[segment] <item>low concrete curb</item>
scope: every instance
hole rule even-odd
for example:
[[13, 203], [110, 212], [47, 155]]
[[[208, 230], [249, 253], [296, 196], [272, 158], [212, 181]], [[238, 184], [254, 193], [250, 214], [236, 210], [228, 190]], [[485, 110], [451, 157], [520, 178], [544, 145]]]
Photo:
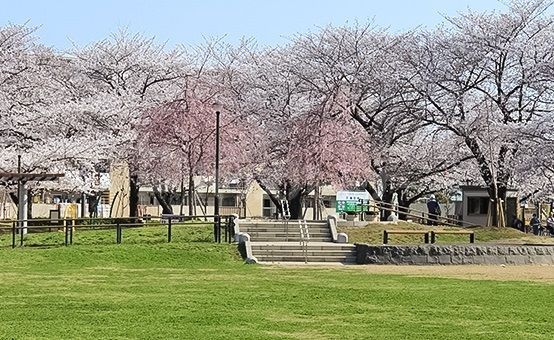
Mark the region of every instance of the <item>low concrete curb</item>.
[[356, 244], [357, 258], [357, 264], [386, 264], [429, 265], [433, 264], [442, 265], [481, 264], [549, 264], [554, 265], [554, 245], [510, 245], [502, 244], [494, 245], [490, 244], [478, 245], [380, 245]]
[[338, 233], [336, 227], [337, 229], [337, 220], [336, 216], [330, 215], [327, 218], [327, 223], [330, 229], [333, 242], [338, 243], [348, 243], [348, 235], [344, 233]]
[[241, 232], [239, 232], [239, 233], [235, 235], [235, 239], [238, 243], [238, 246], [239, 252], [244, 260], [248, 263], [258, 263], [258, 261], [254, 255], [253, 257], [251, 243], [249, 234]]

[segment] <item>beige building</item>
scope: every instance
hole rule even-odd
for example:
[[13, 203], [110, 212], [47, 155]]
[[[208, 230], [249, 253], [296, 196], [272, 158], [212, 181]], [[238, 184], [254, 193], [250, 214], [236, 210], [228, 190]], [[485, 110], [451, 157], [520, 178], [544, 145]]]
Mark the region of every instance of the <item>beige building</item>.
[[[249, 185], [245, 185], [239, 181], [231, 181], [220, 185], [219, 189], [220, 203], [220, 214], [225, 215], [236, 214], [244, 218], [278, 218], [277, 209], [265, 191], [254, 180]], [[102, 180], [104, 190], [96, 210], [97, 217], [129, 217], [129, 174], [128, 167], [124, 164], [117, 164], [112, 167], [107, 180]], [[77, 217], [88, 217], [89, 213], [88, 201], [82, 202], [82, 197], [79, 193], [36, 190], [33, 194], [32, 214], [33, 218], [45, 218], [64, 217], [65, 213], [69, 206], [77, 204], [78, 208], [71, 206], [71, 211], [77, 210]], [[195, 203], [193, 216], [214, 215], [215, 185], [208, 178], [196, 177], [195, 182], [196, 193], [193, 201], [189, 199], [186, 191], [182, 205], [180, 192], [174, 191], [170, 198], [174, 214], [188, 215], [190, 202]], [[138, 215], [160, 216], [163, 211], [154, 193], [153, 187], [143, 186], [139, 188]], [[336, 197], [336, 190], [331, 186], [320, 186], [319, 202], [320, 218], [324, 219], [329, 215], [335, 215]], [[17, 215], [17, 210], [6, 191], [0, 198], [0, 219], [14, 219]], [[314, 219], [314, 191], [303, 200], [303, 215], [305, 219]]]
[[[277, 217], [277, 209], [269, 197], [256, 181], [245, 187], [239, 183], [232, 183], [223, 184], [219, 189], [220, 203], [220, 214], [225, 215], [236, 214], [242, 217], [251, 218], [273, 218]], [[200, 183], [197, 180], [195, 215], [214, 215], [215, 189], [214, 184], [207, 185]], [[162, 209], [155, 197], [152, 187], [141, 187], [139, 193], [139, 215], [161, 216]], [[329, 215], [335, 214], [335, 197], [336, 191], [330, 186], [323, 186], [320, 190], [320, 205], [322, 205], [322, 218], [326, 218]], [[304, 202], [303, 214], [306, 219], [313, 219], [314, 191], [308, 195]], [[189, 209], [188, 203], [191, 201], [186, 196], [182, 209], [178, 201], [181, 195], [177, 192], [175, 199], [172, 203], [173, 213], [178, 214], [182, 211], [187, 216]]]
[[[489, 217], [490, 203], [490, 198], [486, 187], [474, 186], [461, 186], [460, 188], [462, 192], [462, 221], [477, 225], [486, 225]], [[504, 208], [505, 210], [506, 225], [508, 226], [512, 225], [513, 215], [518, 216], [518, 198], [516, 190], [511, 189], [507, 191], [507, 196]]]

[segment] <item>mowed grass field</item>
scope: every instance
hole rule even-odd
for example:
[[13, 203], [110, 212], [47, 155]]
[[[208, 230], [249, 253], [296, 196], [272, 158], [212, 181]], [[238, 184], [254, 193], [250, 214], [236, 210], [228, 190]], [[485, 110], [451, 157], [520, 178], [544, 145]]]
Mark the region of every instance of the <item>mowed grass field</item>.
[[[240, 260], [234, 245], [208, 243], [211, 237], [211, 226], [193, 226], [174, 230], [174, 243], [164, 243], [164, 228], [143, 228], [124, 231], [122, 245], [110, 244], [115, 237], [113, 231], [77, 231], [74, 246], [27, 247], [15, 249], [3, 246], [0, 250], [0, 339], [44, 338], [177, 339], [551, 339], [554, 304], [554, 285], [547, 282], [470, 280], [371, 274], [361, 266], [335, 267], [290, 267], [247, 265]], [[42, 238], [64, 237], [57, 234], [29, 235], [29, 244], [44, 244]], [[53, 245], [59, 239], [49, 239]]]

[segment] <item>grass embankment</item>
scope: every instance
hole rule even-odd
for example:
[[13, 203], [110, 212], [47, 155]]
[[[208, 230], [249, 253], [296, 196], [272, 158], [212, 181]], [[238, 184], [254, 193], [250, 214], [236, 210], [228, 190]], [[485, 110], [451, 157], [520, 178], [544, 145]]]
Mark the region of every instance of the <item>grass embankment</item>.
[[[487, 243], [534, 244], [542, 243], [547, 244], [554, 244], [554, 238], [527, 234], [511, 228], [471, 227], [466, 228], [442, 227], [435, 227], [408, 222], [400, 221], [394, 223], [371, 223], [364, 227], [339, 227], [337, 231], [347, 233], [349, 237], [349, 242], [356, 243], [383, 244], [383, 230], [467, 230], [475, 232], [475, 241], [478, 243]], [[389, 235], [389, 244], [406, 244], [423, 243], [423, 235]], [[464, 243], [468, 243], [469, 236], [465, 235], [437, 235], [436, 242], [440, 244]]]
[[[127, 244], [149, 244], [167, 241], [167, 227], [154, 223], [139, 228], [133, 227], [126, 227], [122, 228], [122, 243]], [[207, 224], [200, 222], [188, 222], [184, 223], [174, 223], [172, 227], [172, 240], [179, 242], [211, 242], [213, 239], [213, 224]], [[73, 245], [89, 245], [112, 244], [116, 243], [116, 229], [111, 229], [91, 230], [77, 227], [73, 235]], [[28, 247], [31, 246], [52, 246], [63, 245], [65, 241], [65, 235], [62, 228], [52, 228], [52, 232], [47, 232], [29, 233], [24, 236], [24, 245]], [[5, 232], [0, 235], [0, 247], [11, 247], [12, 243], [12, 236], [11, 232]], [[15, 241], [19, 247], [20, 236], [18, 234]]]
[[[132, 230], [141, 236], [131, 237], [131, 231], [124, 231], [124, 244], [84, 244], [67, 247], [59, 246], [46, 248], [28, 247], [14, 249], [0, 248], [0, 338], [99, 338], [278, 339], [357, 339], [362, 338], [385, 339], [493, 339], [551, 339], [551, 312], [554, 308], [553, 285], [546, 283], [459, 280], [370, 274], [361, 267], [349, 268], [293, 268], [246, 265], [239, 259], [234, 245], [195, 242], [211, 236], [211, 227], [204, 227], [194, 236], [181, 235], [168, 244], [155, 229]], [[104, 235], [105, 231], [82, 232], [83, 239], [93, 240]], [[144, 238], [153, 240], [145, 244]]]

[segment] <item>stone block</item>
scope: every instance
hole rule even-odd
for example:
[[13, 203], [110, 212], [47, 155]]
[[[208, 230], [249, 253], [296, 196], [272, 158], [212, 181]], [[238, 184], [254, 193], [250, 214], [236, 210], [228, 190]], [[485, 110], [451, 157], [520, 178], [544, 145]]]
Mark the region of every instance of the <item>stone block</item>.
[[413, 264], [420, 265], [424, 265], [428, 263], [426, 255], [412, 255], [410, 258], [410, 262]]
[[473, 262], [471, 263], [476, 264], [486, 264], [485, 257], [486, 256], [480, 255], [476, 256], [473, 256], [472, 258]]
[[438, 265], [439, 264], [443, 265], [447, 265], [451, 264], [451, 255], [442, 254], [442, 255], [437, 256]]
[[464, 264], [464, 258], [463, 254], [458, 253], [456, 254], [451, 255], [451, 264], [458, 265]]
[[439, 261], [438, 256], [430, 255], [428, 255], [427, 258], [427, 263], [430, 264], [439, 264]]
[[515, 265], [519, 265], [528, 264], [528, 259], [526, 256], [516, 255], [507, 255], [504, 257], [506, 265], [507, 264]]

